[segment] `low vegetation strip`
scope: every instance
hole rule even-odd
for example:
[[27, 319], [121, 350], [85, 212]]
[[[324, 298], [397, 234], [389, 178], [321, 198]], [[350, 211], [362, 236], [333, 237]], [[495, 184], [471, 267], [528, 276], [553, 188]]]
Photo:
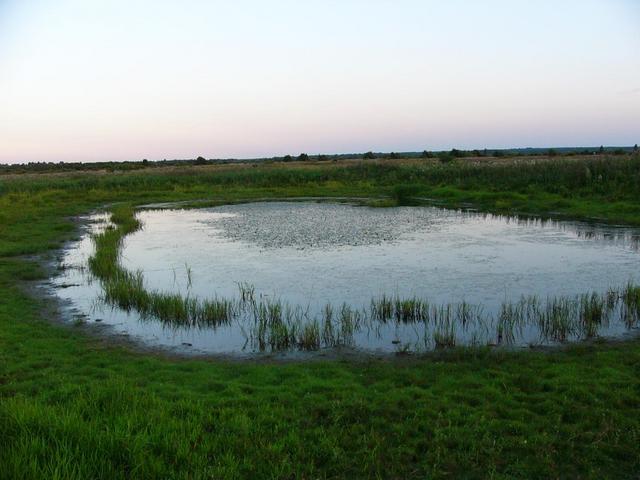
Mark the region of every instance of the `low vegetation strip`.
[[[533, 167], [470, 167], [457, 160], [447, 164], [325, 166], [247, 167], [244, 172], [186, 169], [181, 173], [49, 176], [0, 180], [0, 478], [494, 478], [634, 478], [640, 468], [640, 343], [636, 340], [619, 343], [592, 343], [550, 352], [492, 352], [458, 349], [432, 354], [423, 359], [338, 361], [282, 364], [170, 358], [135, 351], [85, 335], [81, 328], [57, 326], [41, 301], [24, 291], [21, 282], [42, 278], [45, 273], [31, 255], [47, 255], [76, 233], [73, 217], [112, 202], [139, 203], [209, 198], [224, 201], [250, 197], [318, 195], [390, 195], [397, 185], [419, 185], [411, 191], [454, 205], [467, 201], [484, 210], [546, 214], [553, 212], [582, 218], [597, 217], [612, 221], [640, 224], [638, 157], [577, 161], [558, 157], [549, 175]], [[548, 186], [535, 178], [548, 176]]]
[[[426, 196], [453, 205], [468, 202], [491, 211], [533, 213], [554, 213], [580, 217], [639, 224], [637, 194], [640, 182], [640, 155], [555, 158], [533, 162], [516, 158], [506, 162], [468, 162], [463, 159], [443, 163], [424, 160], [394, 161], [363, 160], [346, 164], [316, 163], [293, 166], [286, 164], [255, 164], [235, 167], [190, 167], [168, 171], [151, 170], [131, 173], [93, 175], [83, 174], [15, 176], [8, 180], [0, 180], [0, 193], [17, 195], [56, 190], [71, 192], [91, 191], [130, 201], [149, 199], [186, 198], [198, 191], [205, 194], [214, 190], [232, 193], [236, 190], [248, 193], [277, 188], [287, 190], [296, 196], [327, 195], [349, 195], [393, 194], [401, 186], [417, 196]], [[175, 193], [167, 197], [167, 192]]]

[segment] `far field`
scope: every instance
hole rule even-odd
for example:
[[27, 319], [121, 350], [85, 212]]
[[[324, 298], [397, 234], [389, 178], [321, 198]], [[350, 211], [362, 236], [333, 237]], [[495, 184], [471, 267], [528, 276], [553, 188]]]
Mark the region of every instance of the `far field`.
[[364, 197], [379, 207], [412, 203], [419, 199], [448, 207], [469, 207], [491, 212], [640, 225], [640, 155], [496, 158], [353, 160], [159, 167], [139, 170], [8, 174], [0, 176], [0, 478], [635, 478], [640, 467], [640, 339], [614, 343], [599, 341], [552, 350], [513, 353], [486, 349], [454, 349], [426, 355], [383, 359], [317, 361], [304, 363], [188, 359], [148, 353], [101, 339], [59, 319], [49, 300], [32, 295], [29, 285], [46, 275], [42, 263], [53, 258], [64, 242], [78, 234], [75, 216], [92, 211], [154, 202], [207, 200], [216, 203], [261, 198], [328, 196]]

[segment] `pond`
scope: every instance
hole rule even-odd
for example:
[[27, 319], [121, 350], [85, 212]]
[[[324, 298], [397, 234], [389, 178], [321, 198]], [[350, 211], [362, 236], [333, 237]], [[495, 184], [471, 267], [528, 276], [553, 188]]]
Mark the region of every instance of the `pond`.
[[129, 271], [141, 271], [146, 290], [177, 293], [193, 299], [228, 299], [234, 313], [224, 323], [188, 325], [162, 321], [132, 309], [126, 311], [104, 300], [102, 285], [85, 267], [95, 248], [90, 236], [106, 227], [107, 215], [93, 215], [87, 232], [64, 252], [61, 273], [51, 280], [59, 296], [87, 321], [110, 325], [112, 332], [126, 334], [146, 344], [199, 353], [252, 355], [260, 352], [347, 349], [371, 352], [425, 351], [453, 345], [502, 345], [512, 347], [550, 345], [596, 337], [621, 337], [636, 329], [637, 314], [626, 300], [625, 286], [637, 280], [640, 230], [631, 228], [507, 217], [429, 207], [375, 208], [344, 203], [279, 201], [241, 204], [199, 209], [142, 210], [137, 214], [143, 228], [123, 238], [120, 264]]

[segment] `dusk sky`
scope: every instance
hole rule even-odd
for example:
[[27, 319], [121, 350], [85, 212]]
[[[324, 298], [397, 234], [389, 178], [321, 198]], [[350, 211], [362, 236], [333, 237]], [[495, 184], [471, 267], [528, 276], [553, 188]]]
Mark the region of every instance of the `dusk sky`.
[[414, 151], [459, 148], [603, 145], [632, 145], [640, 142], [640, 0], [465, 0], [218, 1], [110, 0], [0, 0], [0, 162], [53, 161], [91, 161], [189, 158], [260, 157], [286, 154], [379, 151]]

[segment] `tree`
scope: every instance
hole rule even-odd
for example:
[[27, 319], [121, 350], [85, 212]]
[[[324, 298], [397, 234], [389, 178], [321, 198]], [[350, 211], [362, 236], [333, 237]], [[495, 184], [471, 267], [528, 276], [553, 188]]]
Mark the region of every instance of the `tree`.
[[551, 157], [555, 157], [557, 154], [556, 150], [552, 149], [549, 149], [547, 153], [548, 156]]
[[366, 152], [363, 156], [363, 159], [368, 160], [375, 159], [376, 157], [376, 156], [372, 151], [368, 151], [370, 152]]
[[293, 159], [291, 155], [286, 155], [281, 159], [285, 162], [291, 162]]
[[422, 158], [433, 158], [433, 154], [430, 151], [424, 150], [421, 155]]
[[147, 164], [148, 166], [148, 158], [147, 160], [146, 158], [142, 160], [142, 164], [146, 166]]
[[309, 161], [309, 157], [308, 154], [304, 153], [301, 153], [297, 158], [298, 161], [300, 161], [304, 162]]
[[636, 153], [640, 150], [639, 149], [638, 144], [635, 144], [633, 148], [633, 152]]
[[392, 159], [398, 159], [399, 157], [399, 155], [398, 154], [394, 152], [390, 152], [387, 157], [387, 158]]
[[327, 156], [323, 154], [319, 154], [321, 155], [318, 155], [317, 160], [320, 161], [325, 161], [327, 160]]
[[205, 165], [207, 162], [205, 158], [201, 156], [200, 156], [196, 159], [195, 164], [198, 165]]
[[603, 154], [605, 153], [605, 149], [604, 146], [601, 145], [599, 149], [599, 154]]

